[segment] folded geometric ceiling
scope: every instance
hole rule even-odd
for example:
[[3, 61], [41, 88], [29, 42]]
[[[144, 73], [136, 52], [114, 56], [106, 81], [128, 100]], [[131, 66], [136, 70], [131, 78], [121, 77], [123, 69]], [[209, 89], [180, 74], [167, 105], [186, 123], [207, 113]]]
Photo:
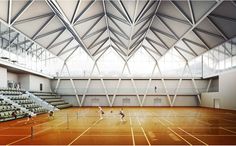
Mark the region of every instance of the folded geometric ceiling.
[[194, 1], [190, 0], [182, 1], [176, 1], [166, 0], [160, 1], [138, 0], [45, 0], [0, 0], [0, 19], [32, 40], [32, 43], [36, 43], [58, 56], [70, 56], [78, 47], [82, 47], [88, 55], [92, 57], [103, 52], [111, 46], [116, 52], [125, 57], [130, 57], [141, 47], [150, 53], [160, 57], [171, 49], [176, 49], [181, 56], [188, 60], [193, 58], [222, 43], [228, 40], [236, 35], [236, 1], [230, 1], [213, 0], [205, 1]]

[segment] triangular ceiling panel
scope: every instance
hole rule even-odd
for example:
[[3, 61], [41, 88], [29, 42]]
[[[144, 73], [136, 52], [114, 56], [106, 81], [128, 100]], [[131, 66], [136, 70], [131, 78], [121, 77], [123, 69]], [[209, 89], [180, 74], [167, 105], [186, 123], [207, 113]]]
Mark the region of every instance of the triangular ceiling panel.
[[66, 16], [69, 21], [71, 21], [74, 14], [76, 10], [77, 3], [81, 2], [79, 1], [73, 0], [69, 2], [65, 0], [57, 0], [58, 5], [61, 7]]
[[73, 39], [61, 53], [60, 55], [66, 53], [66, 52], [70, 52], [70, 51], [74, 50], [79, 47], [79, 46], [76, 40]]
[[207, 49], [202, 46], [200, 46], [197, 44], [192, 42], [186, 41], [185, 41], [189, 46], [192, 50], [193, 50], [199, 55], [205, 52], [206, 50]]
[[73, 37], [72, 36], [68, 31], [69, 30], [64, 30], [66, 31], [62, 31], [64, 32], [56, 39], [52, 45], [53, 46], [64, 41], [69, 39]]
[[[80, 45], [91, 57], [97, 56], [101, 54], [111, 46], [121, 55], [128, 58], [139, 51], [142, 45], [152, 55], [158, 58], [176, 47], [183, 48], [177, 50], [188, 59], [194, 57], [205, 52], [235, 36], [236, 32], [235, 28], [236, 22], [236, 9], [234, 1], [150, 1], [131, 1], [124, 0], [116, 1], [95, 1], [91, 0], [69, 1], [58, 0], [52, 1], [31, 1], [21, 0], [23, 1], [12, 0], [9, 8], [8, 2], [0, 1], [0, 19], [6, 22], [9, 18], [13, 23], [8, 25], [10, 25], [36, 42], [59, 56], [71, 53], [75, 50], [76, 46]], [[2, 37], [8, 36], [8, 32], [3, 32], [5, 28], [1, 28]], [[175, 43], [183, 41], [182, 46]], [[215, 4], [219, 5], [213, 10]], [[192, 17], [196, 20], [192, 23]], [[7, 18], [9, 12], [11, 16]], [[15, 17], [17, 21], [12, 21]], [[32, 43], [29, 42], [27, 48]], [[18, 40], [21, 42], [25, 39]], [[198, 23], [199, 19], [202, 22]]]
[[50, 46], [48, 45], [52, 42], [53, 42], [54, 39], [59, 35], [60, 35], [61, 31], [60, 32], [56, 32], [54, 33], [41, 38], [37, 39], [37, 42], [41, 45], [46, 48]]
[[[142, 20], [150, 16], [153, 16], [156, 10], [157, 6], [157, 5], [160, 1], [159, 2], [155, 1], [149, 1], [149, 2], [145, 9], [145, 12], [140, 19], [141, 20]], [[137, 15], [136, 19], [138, 17]], [[142, 2], [144, 2], [143, 0]]]
[[172, 1], [173, 5], [174, 3], [179, 10], [180, 8], [180, 11], [182, 11], [184, 15], [189, 19], [187, 20], [191, 20], [192, 19], [189, 5], [189, 1]]
[[[100, 22], [100, 21], [104, 21], [103, 20], [101, 15], [100, 17], [98, 17], [89, 21], [82, 23], [76, 24], [74, 27], [77, 32], [79, 35], [80, 36], [82, 37], [86, 32], [90, 31], [90, 30], [94, 25], [95, 24]], [[105, 22], [102, 22], [102, 24], [103, 23]]]
[[181, 22], [174, 20], [163, 17], [160, 17], [160, 19], [161, 19], [165, 22], [167, 26], [169, 26], [170, 29], [179, 37], [183, 36], [185, 33], [186, 32], [191, 28], [191, 25], [190, 25], [186, 23]]
[[[40, 29], [48, 20], [50, 16], [49, 16], [47, 17], [46, 17], [38, 19], [32, 21], [28, 21], [24, 23], [16, 24], [13, 26], [17, 29], [22, 32], [29, 37], [32, 38]], [[26, 27], [29, 26], [31, 27]]]
[[174, 45], [177, 40], [173, 38], [158, 32], [155, 32], [156, 34], [160, 39], [161, 40], [163, 41], [163, 45], [164, 44], [169, 48], [171, 48], [173, 45], [173, 43]]
[[206, 32], [203, 32], [196, 30], [195, 29], [195, 33], [199, 35], [200, 38], [204, 40], [204, 41], [207, 45], [208, 46], [211, 48], [213, 48], [217, 46], [225, 41], [223, 37], [214, 34], [210, 34]]
[[47, 24], [39, 33], [37, 36], [40, 35], [44, 34], [57, 29], [64, 27], [60, 20], [59, 21], [58, 17], [54, 16]]
[[94, 3], [93, 0], [81, 0], [79, 5], [79, 9], [77, 11], [77, 15], [75, 15], [75, 18], [79, 18], [78, 17], [80, 18], [86, 10], [87, 8], [88, 10], [90, 6]]
[[80, 20], [88, 17], [94, 16], [95, 14], [99, 14], [103, 12], [103, 5], [102, 1], [97, 1], [93, 2], [93, 3], [83, 14], [80, 18]]
[[52, 11], [45, 1], [36, 1], [38, 0], [34, 1], [33, 2], [25, 12], [21, 15], [20, 16], [17, 20], [16, 22], [19, 21], [29, 18], [32, 18], [37, 16], [41, 16], [46, 14], [53, 13]]
[[178, 48], [178, 50], [184, 57], [185, 58], [188, 60], [190, 60], [194, 58], [195, 56], [190, 52], [183, 50], [182, 50]]
[[207, 47], [205, 45], [200, 38], [194, 33], [196, 32], [191, 31], [190, 34], [189, 32], [187, 36], [186, 34], [186, 37], [182, 40], [190, 40], [190, 41], [200, 45], [204, 47], [205, 48]]
[[87, 47], [88, 45], [88, 49], [89, 48], [93, 46], [97, 43], [105, 39], [106, 37], [107, 39], [107, 31], [103, 31], [99, 33], [95, 35], [94, 35], [89, 38], [85, 40], [84, 39], [84, 43], [86, 44]]
[[200, 18], [207, 13], [216, 3], [216, 1], [191, 1], [193, 11], [195, 20], [196, 22], [200, 20], [198, 19], [202, 19]]
[[172, 3], [173, 2], [167, 1], [161, 1], [161, 3], [157, 12], [158, 13], [169, 16], [173, 17], [180, 20], [187, 21], [186, 19], [178, 10]]
[[[220, 16], [216, 15], [209, 15], [209, 18], [215, 23], [217, 27], [219, 27], [220, 30], [223, 31], [223, 32], [226, 36], [230, 38], [234, 37], [236, 33], [236, 29], [234, 29], [236, 24], [236, 18], [235, 18], [236, 16], [232, 16], [232, 15], [229, 17], [230, 16], [226, 17], [219, 15]], [[236, 13], [236, 10], [234, 10], [235, 11]], [[228, 27], [225, 27], [226, 26]]]
[[8, 1], [5, 1], [1, 0], [0, 3], [0, 19], [1, 19], [6, 22], [7, 22], [8, 16]]
[[123, 3], [124, 9], [127, 13], [127, 15], [132, 21], [133, 22], [134, 21], [136, 16], [137, 16], [138, 13], [136, 7], [138, 7], [138, 5], [141, 5], [137, 2], [139, 1], [132, 1], [122, 0], [124, 1], [120, 1]]
[[126, 21], [126, 16], [125, 18], [121, 5], [117, 2], [119, 1], [110, 1], [106, 3], [107, 12], [115, 16], [117, 16], [117, 17], [122, 19]]
[[186, 44], [186, 40], [185, 42], [183, 41], [179, 41], [175, 46], [175, 48], [178, 48], [178, 50], [181, 50], [190, 54], [193, 54], [191, 55], [196, 57], [198, 55], [193, 51], [195, 50], [193, 50], [188, 46]]
[[155, 19], [154, 19], [152, 24], [151, 27], [152, 28], [154, 28], [159, 31], [162, 32], [166, 33], [170, 35], [173, 35], [169, 29], [168, 31], [168, 26], [165, 25], [160, 19], [161, 18], [155, 17]]
[[[133, 34], [137, 33], [138, 31], [138, 33], [142, 31], [147, 29], [150, 23], [150, 19], [149, 19], [145, 21], [141, 23], [140, 23], [134, 27]], [[144, 32], [146, 32], [145, 30]]]
[[19, 12], [23, 9], [26, 4], [27, 4], [28, 0], [19, 0], [15, 1], [12, 1], [12, 5], [11, 18], [14, 18], [18, 13], [19, 15]]

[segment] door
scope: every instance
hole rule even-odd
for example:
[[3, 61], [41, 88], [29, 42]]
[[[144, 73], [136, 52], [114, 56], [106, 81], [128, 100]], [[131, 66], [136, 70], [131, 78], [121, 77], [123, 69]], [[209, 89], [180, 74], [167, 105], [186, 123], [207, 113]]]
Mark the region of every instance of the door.
[[124, 103], [121, 105], [125, 106], [129, 106], [130, 104], [130, 99], [128, 98], [123, 98], [122, 102]]
[[220, 99], [216, 99], [215, 97], [214, 102], [214, 108], [219, 109], [220, 107]]

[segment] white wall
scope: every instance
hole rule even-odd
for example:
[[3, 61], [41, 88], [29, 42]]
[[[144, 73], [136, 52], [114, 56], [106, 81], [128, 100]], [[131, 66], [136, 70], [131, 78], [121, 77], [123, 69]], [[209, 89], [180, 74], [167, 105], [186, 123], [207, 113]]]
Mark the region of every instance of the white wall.
[[220, 74], [219, 77], [219, 92], [207, 93], [202, 93], [202, 102], [201, 106], [206, 107], [214, 107], [214, 99], [219, 99], [220, 101], [220, 108], [225, 109], [227, 109], [236, 110], [236, 74], [236, 70], [234, 70], [232, 71]]
[[[161, 80], [156, 79], [151, 81], [149, 90], [147, 87], [149, 80], [147, 79], [134, 79], [134, 82], [141, 101], [147, 89], [147, 95], [146, 99], [143, 103], [143, 106], [170, 106], [167, 98], [165, 95], [165, 89]], [[136, 92], [130, 79], [122, 79], [119, 87], [115, 93], [118, 82], [118, 78], [113, 79], [103, 79], [104, 84], [107, 92], [111, 101], [114, 93], [116, 96], [113, 106], [123, 106], [123, 99], [128, 98], [130, 99], [130, 106], [140, 106], [139, 102], [136, 96]], [[98, 98], [99, 101], [99, 105], [104, 106], [109, 106], [104, 88], [100, 79], [91, 79], [90, 83], [87, 90], [86, 89], [87, 84], [89, 79], [77, 79], [73, 81], [77, 91], [77, 93], [80, 98], [84, 95], [86, 96], [82, 105], [85, 106], [92, 106], [91, 102]], [[196, 95], [197, 94], [195, 90], [191, 79], [183, 80], [181, 85], [179, 89], [177, 98], [176, 98], [174, 106], [199, 106], [199, 104]], [[57, 91], [58, 94], [62, 95], [63, 98], [70, 103], [76, 106], [78, 105], [72, 85], [70, 80], [66, 79], [62, 79], [59, 84]], [[173, 98], [177, 86], [179, 81], [178, 79], [168, 79], [170, 80], [165, 80], [166, 86], [169, 93]], [[196, 80], [196, 84], [199, 90], [207, 89], [208, 80]], [[57, 80], [52, 80], [51, 84], [52, 86], [52, 90], [54, 90], [56, 86]], [[156, 104], [154, 102], [157, 97], [161, 98], [161, 103]], [[157, 86], [157, 93], [155, 93], [154, 87]]]
[[43, 90], [44, 92], [48, 92], [52, 90], [49, 89], [51, 89], [50, 80], [46, 78], [37, 76], [36, 75], [26, 74], [20, 74], [18, 78], [20, 83], [21, 83], [21, 88], [26, 90], [33, 91], [40, 91], [40, 83], [44, 84], [43, 85]]
[[7, 86], [7, 69], [6, 69], [2, 67], [0, 67], [0, 88], [6, 88]]
[[61, 97], [67, 102], [73, 105], [74, 106], [79, 106], [79, 105], [75, 96], [65, 96], [67, 97], [63, 96]]
[[20, 81], [21, 87], [22, 89], [29, 90], [30, 88], [30, 78], [29, 74], [20, 74], [18, 77], [19, 83]]
[[38, 76], [30, 74], [20, 74], [9, 72], [8, 72], [6, 68], [2, 67], [0, 67], [0, 88], [7, 88], [7, 80], [18, 82], [20, 82], [22, 90], [23, 89], [33, 91], [40, 91], [40, 83], [44, 84], [43, 85], [43, 91], [47, 92], [50, 91], [51, 91], [51, 83], [50, 79], [43, 77]]
[[30, 75], [29, 80], [29, 90], [34, 91], [40, 91], [40, 83], [44, 84], [43, 85], [43, 89], [42, 91], [46, 92], [50, 92], [51, 90], [50, 79], [44, 78], [45, 77], [41, 77], [34, 75]]
[[7, 80], [12, 81], [18, 82], [18, 74], [9, 72], [7, 72]]

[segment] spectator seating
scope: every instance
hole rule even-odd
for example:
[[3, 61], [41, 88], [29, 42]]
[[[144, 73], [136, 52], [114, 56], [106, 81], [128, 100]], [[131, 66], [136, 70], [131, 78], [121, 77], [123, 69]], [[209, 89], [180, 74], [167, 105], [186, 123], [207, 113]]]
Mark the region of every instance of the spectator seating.
[[6, 121], [15, 119], [12, 115], [12, 114], [15, 110], [16, 114], [16, 118], [18, 118], [16, 119], [21, 118], [25, 116], [25, 113], [19, 109], [18, 109], [14, 106], [6, 101], [5, 101], [2, 99], [0, 99], [0, 121]]
[[55, 94], [56, 93], [48, 92], [41, 92], [31, 91], [32, 95], [33, 93], [34, 95], [39, 97], [48, 103], [60, 109], [71, 107], [72, 107], [72, 105], [64, 101], [60, 96]]

